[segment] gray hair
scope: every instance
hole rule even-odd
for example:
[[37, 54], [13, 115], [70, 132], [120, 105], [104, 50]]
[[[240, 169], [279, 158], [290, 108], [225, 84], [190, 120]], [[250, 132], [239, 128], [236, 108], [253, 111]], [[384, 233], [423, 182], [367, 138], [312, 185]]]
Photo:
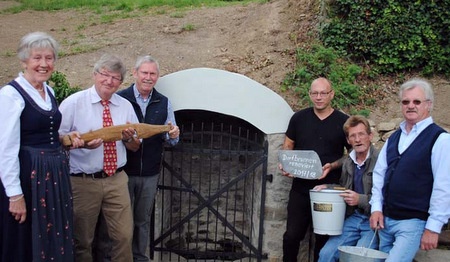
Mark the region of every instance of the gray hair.
[[121, 59], [115, 55], [105, 54], [95, 63], [94, 68], [94, 73], [98, 72], [102, 69], [105, 69], [111, 72], [119, 72], [121, 75], [122, 82], [125, 78], [126, 72], [126, 68]]
[[52, 49], [55, 61], [56, 61], [58, 57], [59, 45], [55, 39], [47, 33], [43, 32], [32, 32], [22, 37], [19, 46], [17, 50], [19, 61], [26, 61], [29, 57], [32, 48], [48, 48]]
[[156, 66], [158, 74], [160, 73], [159, 66], [159, 64], [157, 60], [151, 56], [149, 55], [144, 56], [138, 57], [138, 58], [135, 65], [135, 70], [138, 70], [140, 66], [144, 63], [154, 63]]
[[343, 129], [346, 136], [348, 139], [349, 133], [349, 129], [353, 127], [355, 127], [360, 124], [363, 124], [365, 127], [367, 134], [369, 134], [369, 136], [372, 132], [370, 124], [366, 118], [364, 116], [360, 115], [353, 115], [355, 116], [350, 116], [346, 121], [343, 126]]
[[403, 92], [417, 87], [424, 91], [426, 100], [428, 100], [432, 102], [431, 104], [430, 111], [431, 112], [433, 108], [434, 102], [434, 93], [432, 87], [430, 83], [424, 79], [416, 78], [414, 78], [410, 80], [401, 85], [400, 89], [399, 90], [399, 96], [401, 100], [402, 98]]

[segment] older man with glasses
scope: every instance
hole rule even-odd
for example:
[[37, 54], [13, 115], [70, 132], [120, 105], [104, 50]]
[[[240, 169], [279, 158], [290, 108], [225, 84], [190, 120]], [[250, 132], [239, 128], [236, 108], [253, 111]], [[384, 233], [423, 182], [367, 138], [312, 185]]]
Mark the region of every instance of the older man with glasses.
[[411, 262], [419, 248], [426, 250], [436, 249], [438, 242], [438, 237], [443, 225], [449, 220], [450, 212], [450, 135], [437, 125], [433, 123], [431, 112], [433, 108], [434, 96], [431, 85], [427, 81], [420, 79], [413, 79], [401, 85], [399, 93], [402, 111], [405, 121], [400, 124], [400, 129], [392, 134], [381, 150], [373, 175], [373, 181], [370, 224], [373, 229], [379, 228], [380, 250], [389, 253], [386, 262]]
[[[322, 163], [325, 163], [323, 167], [323, 180], [310, 180], [298, 178], [294, 178], [289, 196], [289, 200], [287, 208], [287, 226], [286, 231], [283, 237], [283, 261], [287, 262], [296, 261], [299, 250], [300, 242], [304, 237], [312, 219], [311, 214], [309, 190], [313, 188], [320, 183], [338, 183], [343, 159], [344, 148], [350, 148], [343, 130], [343, 124], [347, 120], [348, 116], [341, 112], [332, 108], [331, 102], [334, 97], [334, 91], [329, 81], [325, 78], [318, 78], [311, 83], [310, 92], [310, 98], [313, 103], [313, 107], [307, 108], [295, 113], [291, 119], [286, 133], [286, 137], [283, 146], [283, 150], [314, 150], [319, 156]], [[314, 251], [314, 260], [317, 261], [319, 252], [328, 239], [327, 235], [316, 235], [316, 241]], [[280, 163], [280, 168], [284, 176], [293, 177], [292, 175], [284, 171]]]
[[[105, 218], [109, 234], [113, 241], [112, 261], [132, 262], [132, 250], [131, 245], [133, 224], [130, 199], [128, 188], [128, 177], [123, 168], [127, 160], [126, 149], [136, 151], [140, 145], [140, 140], [134, 137], [135, 132], [132, 128], [122, 129], [122, 141], [105, 142], [101, 139], [95, 139], [85, 144], [85, 148], [75, 149], [70, 154], [70, 171], [73, 194], [75, 254], [76, 261], [92, 262], [92, 245], [96, 224], [101, 210]], [[131, 103], [115, 93], [121, 84], [125, 76], [126, 70], [120, 58], [110, 55], [104, 55], [95, 64], [93, 76], [94, 85], [90, 88], [72, 95], [62, 102], [60, 109], [63, 115], [59, 133], [64, 134], [73, 131], [84, 133], [104, 127], [129, 123], [139, 123]]]
[[[373, 136], [370, 125], [367, 119], [362, 116], [351, 116], [345, 123], [343, 128], [349, 143], [353, 149], [344, 162], [339, 185], [347, 189], [341, 195], [347, 204], [346, 217], [341, 235], [332, 236], [327, 242], [320, 252], [319, 262], [325, 262], [338, 261], [340, 254], [338, 246], [361, 246], [373, 248], [378, 248], [378, 242], [375, 238], [375, 233], [371, 230], [369, 221], [370, 213], [370, 206], [369, 201], [371, 196], [372, 182], [372, 174], [379, 152], [371, 143]], [[330, 187], [334, 185], [318, 185], [313, 190], [321, 190]]]

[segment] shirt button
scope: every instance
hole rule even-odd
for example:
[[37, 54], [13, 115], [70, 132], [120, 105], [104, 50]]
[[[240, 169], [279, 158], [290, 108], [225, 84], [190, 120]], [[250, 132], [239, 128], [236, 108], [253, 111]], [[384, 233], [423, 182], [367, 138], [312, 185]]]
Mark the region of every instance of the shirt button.
[[53, 125], [55, 123], [52, 121], [49, 123]]
[[53, 130], [53, 127], [50, 127], [50, 130]]
[[48, 118], [53, 119], [53, 117], [51, 116]]
[[50, 140], [54, 140], [54, 138], [52, 137], [50, 137]]

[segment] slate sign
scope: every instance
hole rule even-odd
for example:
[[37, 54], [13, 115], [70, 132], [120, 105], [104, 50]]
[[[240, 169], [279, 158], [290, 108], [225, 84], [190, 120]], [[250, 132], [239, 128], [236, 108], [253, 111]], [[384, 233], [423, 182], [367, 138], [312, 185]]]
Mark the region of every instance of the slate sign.
[[278, 157], [279, 157], [279, 161], [282, 165], [285, 172], [287, 172], [296, 177], [304, 179], [311, 179], [309, 180], [317, 179], [322, 176], [322, 164], [318, 155], [315, 151], [309, 150], [279, 150]]

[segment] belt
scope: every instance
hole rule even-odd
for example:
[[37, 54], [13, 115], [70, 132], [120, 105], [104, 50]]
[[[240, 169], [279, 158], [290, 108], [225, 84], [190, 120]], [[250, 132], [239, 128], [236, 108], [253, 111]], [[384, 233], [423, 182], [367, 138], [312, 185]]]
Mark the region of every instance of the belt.
[[[97, 179], [111, 177], [107, 174], [106, 174], [103, 170], [98, 172], [90, 174], [84, 173], [72, 173], [69, 175], [76, 177], [84, 177], [82, 176], [92, 177], [93, 179]], [[113, 176], [118, 173], [122, 171], [123, 171], [123, 167], [120, 168], [119, 167], [113, 175], [110, 176]]]

